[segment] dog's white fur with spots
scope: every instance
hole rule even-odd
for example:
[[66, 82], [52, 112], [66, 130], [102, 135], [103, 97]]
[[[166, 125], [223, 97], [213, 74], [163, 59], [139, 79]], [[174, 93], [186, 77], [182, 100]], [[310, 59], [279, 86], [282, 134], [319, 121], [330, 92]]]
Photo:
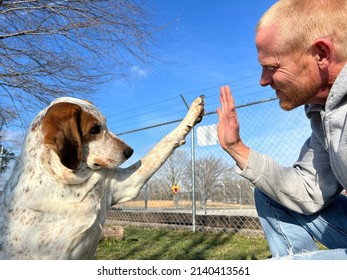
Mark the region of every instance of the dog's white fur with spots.
[[105, 117], [91, 102], [66, 97], [57, 99], [48, 107], [39, 113], [29, 128], [23, 145], [21, 154], [8, 181], [0, 192], [0, 259], [89, 259], [93, 257], [100, 239], [107, 212], [112, 205], [135, 198], [144, 184], [162, 165], [177, 147], [185, 143], [185, 138], [195, 124], [201, 121], [204, 110], [204, 97], [199, 97], [192, 103], [186, 116], [176, 128], [166, 136], [142, 159], [127, 168], [118, 167], [132, 155], [134, 150], [107, 129]]

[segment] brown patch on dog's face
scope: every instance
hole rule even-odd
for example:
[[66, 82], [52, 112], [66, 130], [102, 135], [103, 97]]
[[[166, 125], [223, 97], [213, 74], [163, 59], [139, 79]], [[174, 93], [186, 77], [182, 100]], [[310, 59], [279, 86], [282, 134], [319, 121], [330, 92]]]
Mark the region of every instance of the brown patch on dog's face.
[[43, 144], [54, 151], [59, 157], [62, 164], [70, 169], [75, 169], [79, 166], [82, 154], [82, 147], [79, 122], [82, 109], [77, 105], [65, 102], [61, 102], [54, 105], [48, 109], [46, 114], [42, 121], [42, 129], [44, 137]]

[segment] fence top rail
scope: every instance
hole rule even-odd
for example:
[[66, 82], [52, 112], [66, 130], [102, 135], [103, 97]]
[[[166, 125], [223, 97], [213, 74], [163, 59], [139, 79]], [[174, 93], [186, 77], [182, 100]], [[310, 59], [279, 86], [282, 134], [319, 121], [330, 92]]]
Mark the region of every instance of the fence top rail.
[[[119, 136], [133, 133], [150, 129], [154, 128], [171, 124], [180, 122], [184, 119], [182, 118], [180, 119], [178, 119], [166, 122], [140, 128], [123, 132], [117, 133], [115, 133]], [[271, 97], [273, 98], [269, 98], [257, 101], [244, 104], [243, 104], [236, 106], [236, 109], [252, 106], [259, 104], [273, 101], [279, 99], [276, 97]], [[211, 112], [205, 113], [204, 116], [206, 116], [216, 114], [215, 110]]]

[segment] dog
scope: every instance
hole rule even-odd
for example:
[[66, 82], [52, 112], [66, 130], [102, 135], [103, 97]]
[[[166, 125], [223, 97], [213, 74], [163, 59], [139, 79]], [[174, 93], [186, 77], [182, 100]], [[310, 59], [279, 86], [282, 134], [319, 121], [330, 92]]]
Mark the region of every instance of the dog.
[[184, 144], [186, 137], [193, 127], [202, 120], [204, 112], [204, 99], [202, 95], [193, 101], [187, 114], [177, 127], [162, 139], [143, 158], [127, 168], [118, 167], [133, 155], [133, 149], [115, 135], [107, 128], [105, 117], [92, 103], [75, 98], [63, 97], [55, 100], [35, 117], [29, 128], [24, 141], [21, 154], [16, 162], [13, 172], [0, 193], [0, 259], [93, 259], [100, 238], [107, 213], [111, 206], [137, 197], [141, 189], [150, 178], [163, 164], [176, 148]]

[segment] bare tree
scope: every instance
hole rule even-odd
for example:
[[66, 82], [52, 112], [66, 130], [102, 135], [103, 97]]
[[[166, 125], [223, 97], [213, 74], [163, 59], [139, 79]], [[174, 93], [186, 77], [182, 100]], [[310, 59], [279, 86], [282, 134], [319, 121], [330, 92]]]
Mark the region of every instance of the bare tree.
[[3, 136], [2, 134], [3, 128], [8, 122], [12, 120], [16, 117], [16, 113], [11, 110], [12, 109], [5, 108], [1, 108], [1, 105], [0, 108], [0, 174], [8, 169], [8, 164], [10, 160], [14, 159], [14, 154], [12, 151], [8, 151], [2, 144], [3, 140]]
[[19, 0], [7, 1], [3, 0], [0, 4], [0, 112], [5, 106], [14, 108], [21, 114], [23, 107], [26, 110], [47, 104], [51, 99], [63, 95], [74, 95], [89, 94], [93, 92], [99, 84], [116, 77], [126, 77], [130, 71], [133, 65], [141, 66], [146, 65], [154, 59], [150, 52], [150, 47], [159, 28], [147, 5], [134, 0], [60, 0], [56, 1], [36, 0]]
[[223, 160], [219, 158], [215, 158], [214, 156], [205, 157], [201, 158], [196, 161], [195, 165], [196, 177], [195, 175], [196, 182], [196, 186], [199, 192], [200, 196], [200, 204], [202, 209], [206, 209], [207, 204], [207, 200], [212, 197], [212, 196], [219, 188], [218, 187], [226, 173], [230, 172], [230, 168]]
[[155, 175], [156, 178], [159, 178], [163, 185], [165, 185], [170, 188], [175, 184], [179, 184], [186, 178], [188, 171], [189, 162], [188, 155], [182, 150], [176, 150], [168, 159], [164, 164], [157, 172]]
[[166, 183], [162, 181], [159, 177], [153, 177], [148, 181], [147, 185], [148, 189], [148, 196], [149, 200], [168, 200], [172, 199], [172, 193], [170, 189]]
[[6, 149], [5, 147], [0, 144], [0, 174], [6, 171], [9, 167], [9, 165], [10, 161], [15, 159], [15, 155], [14, 152], [11, 151]]
[[[1, 108], [3, 106], [0, 106], [0, 133], [0, 135], [5, 124], [12, 120], [16, 117], [16, 112], [8, 108]], [[0, 136], [0, 141], [1, 139], [1, 134]]]
[[174, 193], [170, 190], [174, 185], [178, 184], [180, 188], [180, 192], [184, 189], [182, 184], [187, 175], [187, 167], [189, 163], [188, 157], [186, 152], [182, 150], [176, 150], [156, 173], [153, 179], [160, 183], [162, 188], [166, 189], [166, 193], [168, 193], [172, 198], [177, 209], [179, 205], [179, 198], [180, 193]]

